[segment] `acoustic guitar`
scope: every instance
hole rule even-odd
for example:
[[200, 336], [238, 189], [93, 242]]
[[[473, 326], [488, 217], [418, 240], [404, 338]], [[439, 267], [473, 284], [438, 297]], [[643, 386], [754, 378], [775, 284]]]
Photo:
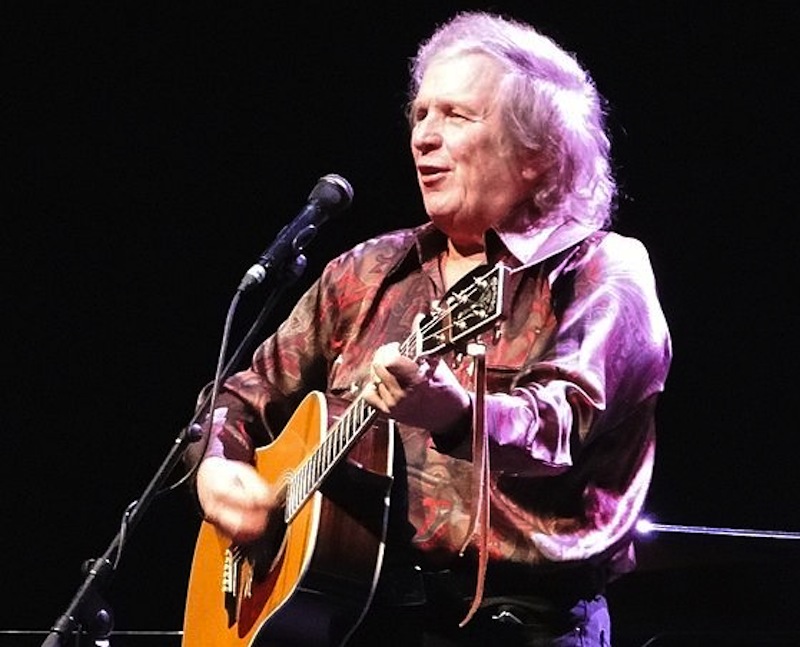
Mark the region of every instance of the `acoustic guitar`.
[[[209, 522], [201, 522], [189, 578], [183, 630], [182, 647], [275, 647], [344, 645], [363, 619], [374, 594], [384, 555], [393, 459], [394, 427], [359, 395], [347, 402], [314, 391], [305, 397], [275, 441], [256, 451], [256, 470], [269, 483], [279, 485], [283, 494], [283, 514], [274, 514], [263, 538], [249, 545], [234, 545]], [[400, 353], [413, 359], [438, 352], [477, 334], [502, 315], [507, 268], [501, 265], [491, 268], [481, 267], [464, 277], [400, 345]]]

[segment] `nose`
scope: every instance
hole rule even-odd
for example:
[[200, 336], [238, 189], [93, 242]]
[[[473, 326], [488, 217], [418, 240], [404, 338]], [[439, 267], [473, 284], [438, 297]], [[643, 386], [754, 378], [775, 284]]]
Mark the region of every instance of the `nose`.
[[412, 129], [411, 141], [412, 147], [422, 153], [427, 152], [440, 146], [442, 142], [440, 125], [437, 119], [430, 114], [416, 121]]

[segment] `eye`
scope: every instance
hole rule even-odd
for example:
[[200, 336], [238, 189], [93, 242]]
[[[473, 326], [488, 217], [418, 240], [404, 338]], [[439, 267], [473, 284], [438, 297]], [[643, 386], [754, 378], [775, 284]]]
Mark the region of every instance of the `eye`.
[[424, 120], [428, 113], [427, 108], [421, 106], [413, 108], [410, 113], [410, 121], [412, 126], [415, 125], [421, 121]]
[[447, 112], [447, 116], [451, 119], [457, 121], [472, 121], [474, 120], [467, 111], [456, 107], [451, 107]]

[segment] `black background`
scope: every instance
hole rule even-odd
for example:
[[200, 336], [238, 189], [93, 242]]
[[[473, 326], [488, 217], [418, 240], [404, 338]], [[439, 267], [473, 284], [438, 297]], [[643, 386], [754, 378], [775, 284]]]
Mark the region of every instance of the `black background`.
[[[800, 532], [796, 459], [795, 331], [797, 306], [795, 226], [798, 178], [798, 11], [796, 3], [569, 1], [324, 3], [319, 6], [244, 0], [236, 2], [6, 2], [2, 19], [3, 227], [5, 371], [0, 545], [5, 598], [0, 609], [0, 629], [46, 629], [65, 609], [81, 581], [80, 564], [102, 553], [115, 535], [125, 506], [140, 495], [191, 415], [196, 392], [213, 376], [228, 304], [244, 271], [299, 209], [319, 176], [338, 172], [354, 185], [353, 208], [325, 226], [308, 251], [309, 269], [268, 322], [270, 329], [330, 258], [374, 233], [424, 221], [410, 160], [404, 115], [407, 62], [421, 39], [457, 9], [486, 8], [533, 22], [586, 64], [611, 106], [610, 124], [621, 190], [618, 231], [641, 238], [650, 250], [674, 343], [675, 360], [659, 415], [660, 450], [647, 512], [661, 524]], [[611, 588], [619, 639], [635, 645], [660, 632], [727, 635], [794, 629], [800, 550], [792, 539], [740, 538], [664, 533], [641, 540], [641, 571]], [[198, 520], [184, 489], [156, 500], [132, 534], [108, 593], [120, 630], [179, 630]], [[239, 308], [238, 335], [263, 305], [264, 292], [254, 291]]]

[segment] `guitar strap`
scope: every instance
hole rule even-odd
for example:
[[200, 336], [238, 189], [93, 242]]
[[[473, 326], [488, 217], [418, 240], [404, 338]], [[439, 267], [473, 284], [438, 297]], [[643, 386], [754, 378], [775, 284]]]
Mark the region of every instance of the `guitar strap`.
[[483, 598], [485, 579], [488, 562], [488, 547], [490, 502], [489, 491], [489, 463], [488, 436], [485, 429], [485, 407], [484, 400], [486, 385], [485, 347], [478, 343], [468, 344], [467, 351], [472, 358], [475, 366], [473, 421], [472, 452], [473, 459], [472, 506], [470, 530], [461, 549], [462, 555], [472, 540], [477, 534], [478, 552], [478, 564], [475, 594], [471, 605], [464, 619], [459, 623], [460, 627], [466, 626], [480, 606]]

